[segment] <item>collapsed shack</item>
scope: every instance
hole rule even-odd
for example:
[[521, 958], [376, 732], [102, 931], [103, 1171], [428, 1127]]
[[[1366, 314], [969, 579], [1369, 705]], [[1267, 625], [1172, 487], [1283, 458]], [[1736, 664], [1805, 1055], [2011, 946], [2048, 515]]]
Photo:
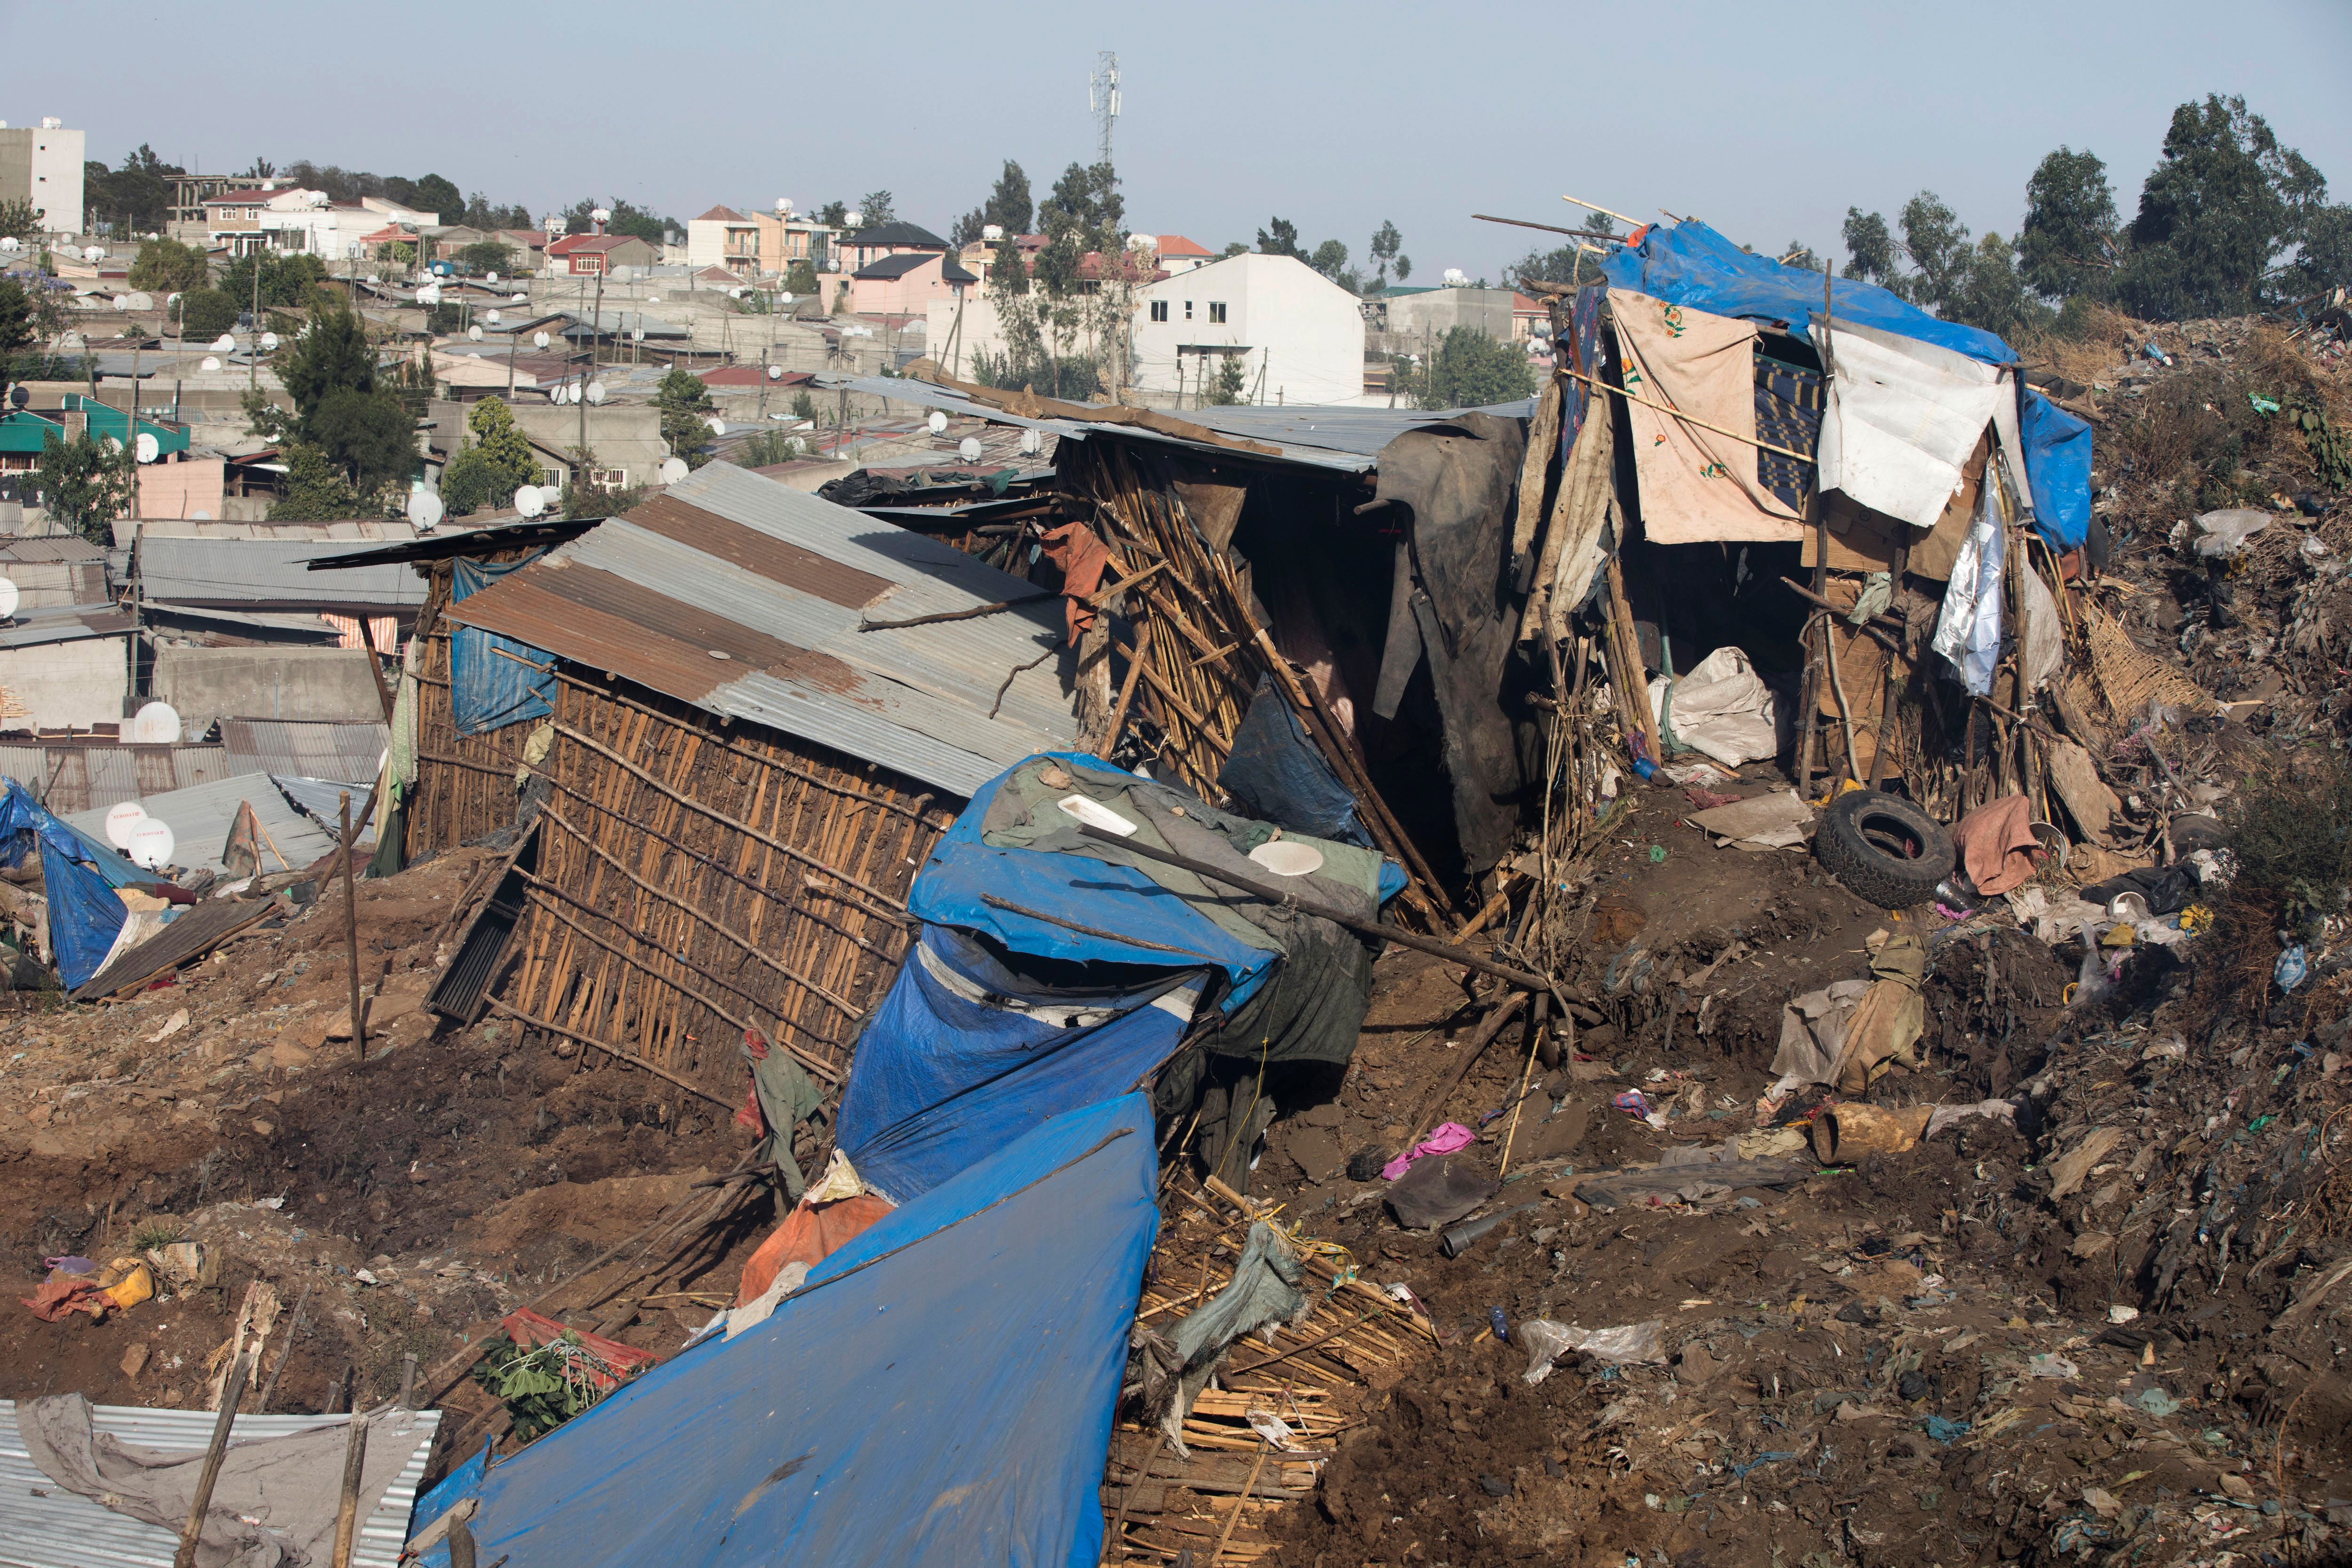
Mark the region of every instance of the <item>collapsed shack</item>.
[[[491, 1008], [559, 1039], [637, 1066], [729, 1110], [742, 1104], [746, 1059], [774, 1045], [828, 1089], [842, 1083], [858, 1026], [890, 982], [909, 939], [907, 889], [961, 800], [1019, 757], [1074, 741], [1058, 615], [1034, 609], [954, 626], [860, 631], [860, 619], [949, 614], [1003, 599], [1024, 585], [956, 551], [723, 465], [712, 465], [625, 517], [512, 541], [506, 532], [457, 535], [396, 547], [429, 574], [429, 597], [399, 690], [392, 781], [397, 852], [410, 861], [488, 837], [512, 851], [474, 896], [484, 901], [431, 1005], [464, 1022]], [[382, 555], [366, 551], [318, 563], [322, 568]]]

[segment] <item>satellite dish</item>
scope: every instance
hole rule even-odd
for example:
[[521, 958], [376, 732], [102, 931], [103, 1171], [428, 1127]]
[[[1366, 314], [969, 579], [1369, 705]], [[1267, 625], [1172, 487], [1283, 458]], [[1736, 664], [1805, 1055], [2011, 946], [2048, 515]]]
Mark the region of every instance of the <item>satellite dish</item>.
[[724, 436], [726, 430], [726, 423], [724, 419], [715, 416], [706, 417], [705, 422], [715, 435]]
[[264, 352], [275, 352], [280, 345], [280, 340], [275, 332], [264, 332], [259, 341], [260, 346]]
[[112, 309], [118, 311], [128, 311], [131, 308], [128, 295], [117, 295], [112, 301]]
[[1002, 226], [993, 224], [983, 225], [981, 238], [987, 242], [1000, 242], [1004, 237], [1004, 231]]
[[136, 459], [140, 464], [152, 464], [158, 460], [160, 454], [160, 444], [153, 433], [142, 431], [137, 434], [133, 444]]
[[844, 214], [846, 226], [852, 228], [862, 228], [864, 225], [864, 213], [860, 210], [852, 210]]
[[795, 300], [795, 297], [791, 291], [778, 291], [776, 297], [777, 300], [781, 305], [788, 307], [793, 304]]
[[604, 384], [601, 381], [589, 383], [585, 394], [588, 403], [593, 405], [601, 405], [605, 400], [607, 395]]
[[767, 367], [767, 377], [772, 381], [780, 380], [783, 373], [782, 366], [772, 364]]
[[527, 292], [517, 291], [510, 296], [509, 303], [525, 303], [529, 300]]
[[232, 352], [235, 347], [235, 340], [232, 334], [223, 333], [215, 342], [212, 346], [213, 350], [219, 353]]
[[12, 580], [0, 576], [0, 620], [5, 620], [14, 616], [20, 598], [19, 591]]
[[445, 503], [437, 494], [421, 488], [413, 490], [406, 504], [405, 514], [409, 521], [421, 532], [431, 531], [443, 519], [446, 512]]
[[535, 348], [542, 350], [548, 347], [551, 341], [548, 332], [541, 331], [534, 333], [531, 341]]
[[729, 289], [727, 292], [730, 299], [740, 300], [743, 297], [744, 290], [740, 286]]
[[934, 409], [929, 414], [926, 423], [930, 433], [935, 436], [945, 434], [948, 425], [948, 417], [944, 411]]
[[208, 372], [219, 371], [223, 368], [221, 360], [216, 357], [208, 355], [200, 363], [200, 369]]
[[791, 199], [779, 197], [775, 202], [774, 208], [780, 216], [788, 217], [796, 210], [794, 204]]
[[472, 342], [482, 342], [484, 334], [482, 327], [478, 324], [469, 325], [467, 331], [467, 338]]
[[438, 305], [441, 301], [441, 289], [438, 284], [427, 284], [419, 288], [416, 294], [416, 300], [421, 305]]
[[646, 297], [647, 302], [657, 303], [661, 302], [661, 296], [657, 293], [648, 293]]
[[485, 273], [485, 281], [489, 284], [495, 285], [499, 279], [498, 271], [492, 270]]
[[166, 745], [176, 743], [182, 736], [182, 721], [176, 710], [165, 701], [150, 701], [140, 708], [132, 717], [130, 738], [133, 744]]
[[136, 801], [122, 801], [110, 809], [104, 820], [104, 831], [109, 841], [118, 848], [129, 849], [131, 834], [138, 825], [147, 820], [148, 815], [143, 805]]
[[600, 225], [609, 221], [612, 216], [611, 210], [599, 207], [592, 210], [590, 216], [593, 221]]
[[170, 864], [176, 847], [176, 840], [172, 829], [159, 818], [146, 816], [131, 829], [127, 847], [133, 862], [147, 869], [159, 869]]
[[491, 325], [499, 325], [502, 320], [501, 312], [496, 310], [491, 310], [486, 312], [485, 320]]
[[180, 292], [174, 291], [167, 294], [164, 303], [167, 309], [176, 304], [182, 297]]
[[673, 456], [665, 460], [658, 470], [660, 480], [665, 484], [675, 484], [684, 479], [689, 472], [689, 467], [683, 458]]
[[379, 273], [372, 272], [366, 276], [365, 280], [373, 285], [380, 283], [381, 279]]
[[545, 485], [541, 487], [541, 495], [545, 505], [551, 508], [561, 506], [563, 493], [562, 487], [555, 485]]
[[1040, 433], [1034, 429], [1024, 429], [1020, 438], [1018, 450], [1024, 455], [1036, 455], [1042, 448], [1042, 438]]
[[196, 510], [190, 514], [191, 521], [212, 521], [210, 511], [203, 510]]
[[83, 251], [83, 259], [89, 261], [99, 261], [103, 259], [107, 254], [103, 247], [86, 247]]
[[0, 237], [0, 252], [13, 253], [20, 248], [20, 242], [14, 237]]
[[514, 509], [524, 518], [535, 518], [543, 514], [547, 504], [540, 487], [533, 485], [525, 485], [519, 488], [513, 499]]
[[982, 453], [982, 444], [977, 437], [967, 437], [960, 443], [958, 450], [961, 459], [966, 462], [973, 462], [979, 460]]

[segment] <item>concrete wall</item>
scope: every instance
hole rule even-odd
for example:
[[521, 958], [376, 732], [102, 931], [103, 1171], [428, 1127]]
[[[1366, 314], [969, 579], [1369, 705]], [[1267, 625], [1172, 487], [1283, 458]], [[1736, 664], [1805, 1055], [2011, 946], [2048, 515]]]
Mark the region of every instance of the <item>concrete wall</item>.
[[139, 468], [135, 516], [178, 519], [206, 518], [218, 520], [223, 516], [225, 459], [215, 458], [142, 465]]
[[1427, 333], [1440, 339], [1455, 326], [1467, 326], [1500, 342], [1512, 342], [1516, 334], [1514, 321], [1514, 292], [1510, 289], [1455, 288], [1441, 288], [1420, 293], [1391, 296], [1386, 302], [1388, 331], [1399, 340]]
[[[631, 485], [655, 482], [661, 464], [670, 453], [661, 437], [659, 410], [650, 404], [591, 405], [586, 408], [587, 440], [598, 467], [625, 468]], [[576, 406], [530, 405], [519, 403], [512, 410], [516, 425], [535, 442], [568, 455], [579, 443], [582, 410]]]
[[126, 637], [99, 637], [18, 648], [0, 649], [0, 682], [28, 716], [7, 721], [11, 727], [88, 729], [98, 723], [120, 723], [126, 715], [125, 698], [129, 689]]
[[[1223, 258], [1142, 289], [1135, 322], [1135, 383], [1150, 393], [1174, 393], [1181, 384], [1189, 396], [1202, 366], [1199, 349], [1208, 347], [1207, 370], [1213, 382], [1220, 365], [1217, 348], [1232, 348], [1242, 360], [1254, 397], [1262, 382], [1265, 404], [1349, 405], [1363, 401], [1364, 325], [1358, 299], [1293, 258], [1251, 254]], [[1166, 301], [1168, 321], [1150, 320], [1150, 302]], [[1225, 321], [1213, 320], [1222, 303]]]
[[42, 129], [37, 126], [0, 129], [0, 200], [27, 200], [43, 216], [45, 228], [53, 233], [76, 234], [83, 227], [85, 133], [78, 129]]
[[381, 721], [383, 711], [362, 650], [335, 648], [262, 647], [194, 647], [165, 643], [158, 646], [151, 683], [153, 696], [172, 704], [182, 716], [186, 733], [201, 733], [215, 718], [233, 717], [296, 721]]

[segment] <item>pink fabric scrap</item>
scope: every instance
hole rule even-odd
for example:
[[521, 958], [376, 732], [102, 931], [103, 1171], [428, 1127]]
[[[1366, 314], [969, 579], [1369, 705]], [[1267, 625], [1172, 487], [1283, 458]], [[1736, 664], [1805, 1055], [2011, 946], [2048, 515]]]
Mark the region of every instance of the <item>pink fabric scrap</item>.
[[1394, 1181], [1402, 1176], [1416, 1161], [1424, 1157], [1450, 1154], [1470, 1145], [1475, 1139], [1470, 1129], [1459, 1123], [1449, 1121], [1436, 1127], [1423, 1142], [1388, 1163], [1382, 1169], [1383, 1179]]

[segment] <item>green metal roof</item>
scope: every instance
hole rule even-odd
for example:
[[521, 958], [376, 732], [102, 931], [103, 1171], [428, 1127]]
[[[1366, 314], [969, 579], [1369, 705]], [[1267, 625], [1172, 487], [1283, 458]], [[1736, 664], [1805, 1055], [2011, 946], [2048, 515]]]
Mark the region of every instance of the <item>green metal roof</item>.
[[[61, 440], [65, 438], [65, 422], [26, 411], [13, 411], [0, 417], [0, 452], [37, 455], [43, 449], [47, 434], [54, 432]], [[92, 436], [110, 436], [124, 443], [130, 417], [127, 412], [89, 400], [84, 394], [68, 394], [65, 400], [68, 412], [86, 412], [88, 427]], [[187, 452], [191, 444], [187, 428], [141, 418], [136, 429], [155, 438], [161, 456]]]

